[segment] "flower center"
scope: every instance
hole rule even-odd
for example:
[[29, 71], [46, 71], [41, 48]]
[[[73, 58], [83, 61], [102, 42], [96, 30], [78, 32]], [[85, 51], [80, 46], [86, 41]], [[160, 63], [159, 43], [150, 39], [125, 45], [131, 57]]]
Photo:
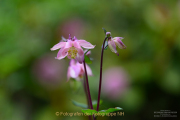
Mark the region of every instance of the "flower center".
[[75, 59], [77, 55], [78, 52], [77, 49], [73, 46], [69, 48], [68, 52], [68, 56], [72, 58], [73, 59]]

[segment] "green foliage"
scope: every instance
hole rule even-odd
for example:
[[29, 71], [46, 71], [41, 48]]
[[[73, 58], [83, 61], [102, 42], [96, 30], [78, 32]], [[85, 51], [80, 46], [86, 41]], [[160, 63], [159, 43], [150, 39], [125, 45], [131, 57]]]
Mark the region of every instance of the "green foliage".
[[[87, 110], [88, 106], [87, 104], [76, 102], [78, 101], [71, 100], [74, 105], [82, 108], [86, 108]], [[96, 110], [97, 105], [97, 101], [95, 100], [93, 101], [92, 102], [94, 110], [95, 108]], [[101, 99], [100, 101], [100, 105], [101, 105], [103, 101]]]
[[86, 55], [84, 55], [85, 61], [87, 64], [92, 64], [92, 62], [88, 56]]
[[88, 105], [86, 104], [80, 103], [73, 100], [71, 100], [74, 105], [82, 108], [88, 108]]
[[105, 35], [106, 35], [106, 31], [107, 32], [105, 28], [101, 28], [104, 30]]
[[110, 108], [106, 110], [102, 110], [97, 112], [98, 111], [90, 109], [86, 109], [80, 110], [84, 113], [88, 113], [86, 114], [91, 115], [97, 113], [101, 113], [99, 114], [104, 113], [105, 114], [118, 111], [120, 110], [124, 110], [123, 109], [119, 107], [114, 107], [116, 108]]
[[[95, 100], [93, 101], [92, 102], [94, 110], [95, 108], [96, 110], [97, 105], [97, 101]], [[103, 101], [101, 99], [99, 104], [101, 105]]]
[[114, 107], [116, 108], [110, 108], [106, 110], [104, 110], [98, 111], [101, 113], [106, 113], [115, 112], [120, 110], [124, 110], [123, 109], [119, 107]]

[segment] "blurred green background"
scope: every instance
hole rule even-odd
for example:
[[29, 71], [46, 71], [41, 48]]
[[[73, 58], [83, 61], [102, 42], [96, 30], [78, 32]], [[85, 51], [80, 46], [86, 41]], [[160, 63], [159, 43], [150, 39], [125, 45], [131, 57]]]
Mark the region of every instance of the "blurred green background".
[[[93, 72], [94, 76], [89, 78], [92, 99], [97, 100], [101, 46], [105, 36], [103, 32], [102, 27], [111, 32], [113, 37], [124, 37], [123, 41], [127, 48], [122, 50], [118, 48], [119, 57], [108, 49], [104, 53], [103, 76], [107, 79], [103, 81], [103, 86], [101, 98], [104, 103], [100, 106], [100, 110], [118, 106], [123, 108], [124, 116], [119, 116], [113, 117], [113, 119], [132, 120], [150, 120], [154, 119], [154, 111], [165, 110], [178, 111], [180, 108], [179, 100], [180, 102], [180, 0], [111, 0], [18, 0], [1, 0], [0, 3], [0, 120], [83, 120], [88, 118], [83, 116], [79, 117], [56, 116], [55, 112], [81, 112], [81, 108], [75, 106], [71, 103], [71, 99], [81, 102], [86, 103], [85, 95], [80, 82], [78, 89], [74, 91], [71, 82], [66, 82], [66, 77], [69, 59], [59, 60], [54, 59], [58, 51], [50, 51], [50, 48], [61, 40], [61, 35], [68, 39], [68, 34], [74, 35], [79, 39], [84, 39], [97, 46], [91, 52], [91, 57], [94, 59], [92, 64], [89, 65]], [[112, 119], [112, 117], [100, 117], [97, 119], [107, 120]]]

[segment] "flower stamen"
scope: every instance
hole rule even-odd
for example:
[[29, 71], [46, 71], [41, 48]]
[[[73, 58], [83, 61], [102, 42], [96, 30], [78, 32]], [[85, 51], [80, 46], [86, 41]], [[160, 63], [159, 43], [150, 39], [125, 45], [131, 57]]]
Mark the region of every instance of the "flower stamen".
[[73, 59], [75, 59], [77, 55], [78, 52], [77, 49], [73, 46], [69, 48], [68, 52], [68, 56], [72, 58]]

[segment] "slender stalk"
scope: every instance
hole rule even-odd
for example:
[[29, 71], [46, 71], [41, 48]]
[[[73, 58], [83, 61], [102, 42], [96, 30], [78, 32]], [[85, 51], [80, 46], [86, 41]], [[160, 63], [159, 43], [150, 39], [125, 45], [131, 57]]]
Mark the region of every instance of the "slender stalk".
[[[88, 106], [88, 109], [90, 109], [90, 105], [88, 97], [87, 89], [86, 85], [85, 76], [84, 77], [83, 84], [86, 97]], [[92, 116], [89, 115], [88, 117], [89, 119], [90, 120], [92, 119]]]
[[100, 73], [99, 86], [98, 96], [97, 107], [96, 111], [100, 110], [99, 109], [100, 97], [101, 92], [102, 78], [102, 72], [103, 58], [104, 48], [105, 42], [108, 37], [105, 37], [102, 48], [101, 55], [100, 68]]
[[88, 95], [87, 90], [85, 78], [85, 75], [84, 78], [83, 84], [86, 97], [89, 110], [90, 108], [91, 110], [90, 105]]
[[[90, 93], [90, 92], [88, 79], [86, 66], [85, 61], [85, 59], [83, 62], [85, 74], [86, 82], [85, 80], [86, 86], [87, 90], [86, 88], [87, 92], [90, 106], [91, 109], [93, 109], [93, 107]], [[95, 120], [94, 114], [93, 116], [93, 120]]]

